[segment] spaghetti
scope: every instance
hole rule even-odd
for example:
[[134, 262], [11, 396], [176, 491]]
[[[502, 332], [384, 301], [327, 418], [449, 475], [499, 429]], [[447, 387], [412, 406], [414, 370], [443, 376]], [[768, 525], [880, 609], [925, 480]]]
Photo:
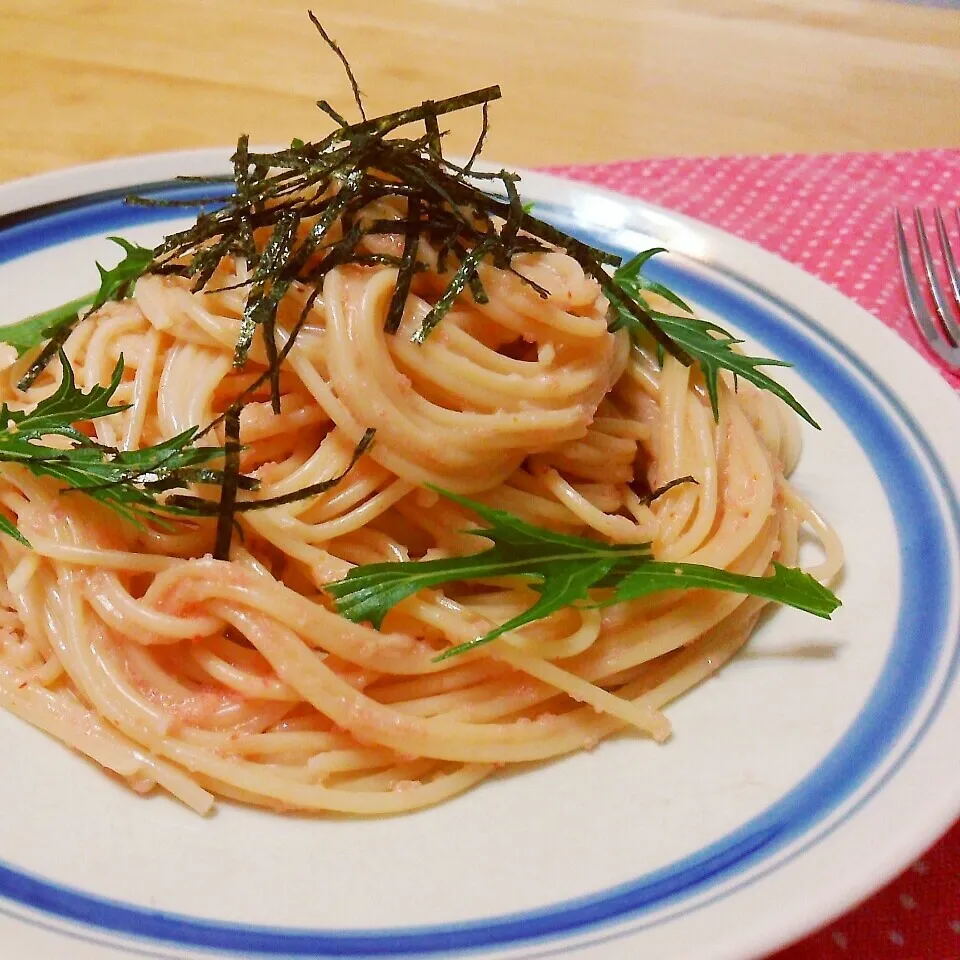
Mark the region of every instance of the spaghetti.
[[[689, 367], [608, 329], [600, 287], [570, 255], [556, 251], [520, 254], [511, 266], [550, 295], [545, 299], [518, 275], [485, 262], [478, 267], [487, 303], [460, 296], [430, 339], [419, 345], [410, 339], [446, 286], [436, 249], [421, 237], [417, 272], [396, 335], [383, 329], [398, 277], [396, 267], [347, 265], [330, 270], [319, 287], [295, 282], [281, 301], [275, 330], [282, 344], [305, 307], [308, 316], [280, 372], [280, 414], [273, 412], [267, 382], [250, 397], [240, 416], [241, 468], [261, 482], [251, 499], [280, 496], [343, 472], [364, 430], [375, 427], [377, 440], [340, 484], [323, 495], [241, 515], [229, 561], [209, 557], [213, 520], [138, 528], [86, 498], [61, 495], [61, 485], [9, 463], [0, 473], [0, 505], [33, 546], [0, 538], [0, 704], [145, 792], [158, 784], [201, 813], [219, 796], [272, 808], [373, 815], [403, 812], [451, 798], [508, 764], [550, 758], [583, 749], [628, 726], [663, 740], [670, 730], [661, 708], [725, 664], [749, 637], [764, 601], [710, 590], [672, 591], [600, 609], [572, 606], [461, 657], [437, 662], [437, 652], [474, 638], [529, 606], [534, 595], [522, 581], [458, 585], [409, 597], [389, 614], [381, 630], [342, 618], [322, 588], [359, 564], [464, 555], [477, 549], [467, 510], [428, 489], [429, 484], [466, 494], [544, 527], [613, 543], [650, 543], [656, 559], [695, 562], [760, 576], [774, 560], [795, 566], [802, 526], [823, 543], [825, 560], [811, 572], [828, 580], [843, 562], [837, 536], [786, 480], [800, 453], [796, 417], [767, 392], [723, 381], [716, 422], [702, 383]], [[267, 366], [262, 338], [255, 340], [246, 367], [233, 366], [250, 268], [241, 256], [225, 256], [200, 292], [179, 276], [144, 275], [131, 299], [106, 304], [72, 331], [64, 350], [82, 388], [107, 382], [121, 354], [126, 366], [115, 400], [130, 408], [92, 424], [99, 442], [130, 451], [218, 419]], [[25, 355], [1, 372], [0, 398], [29, 407], [54, 391], [61, 375], [54, 363], [22, 394], [15, 387], [31, 359]], [[401, 254], [403, 237], [379, 233], [358, 242], [370, 254]], [[695, 478], [650, 502], [643, 493], [682, 475]], [[404, 219], [404, 201], [380, 202], [376, 217]], [[222, 422], [201, 442], [224, 443]]]

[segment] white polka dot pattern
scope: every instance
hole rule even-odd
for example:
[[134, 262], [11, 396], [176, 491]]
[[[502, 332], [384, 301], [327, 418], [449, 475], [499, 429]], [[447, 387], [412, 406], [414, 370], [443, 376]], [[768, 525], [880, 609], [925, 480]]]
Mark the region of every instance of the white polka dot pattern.
[[[622, 192], [700, 219], [770, 250], [836, 287], [891, 327], [936, 365], [937, 361], [916, 332], [903, 291], [893, 239], [892, 210], [960, 205], [960, 149], [882, 154], [786, 155], [752, 157], [668, 158], [604, 165], [555, 168], [552, 172]], [[924, 859], [854, 912], [769, 960], [960, 960], [960, 823]], [[955, 219], [950, 219], [951, 237], [960, 249]], [[947, 381], [960, 387], [960, 377], [942, 370]]]

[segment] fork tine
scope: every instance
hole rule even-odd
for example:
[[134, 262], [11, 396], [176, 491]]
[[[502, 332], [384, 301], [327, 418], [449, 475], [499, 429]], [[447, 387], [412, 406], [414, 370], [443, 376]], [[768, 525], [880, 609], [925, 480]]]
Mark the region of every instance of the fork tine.
[[941, 284], [935, 268], [920, 209], [914, 208], [914, 222], [922, 258], [932, 295], [941, 321], [953, 346], [957, 346], [960, 341], [960, 330], [954, 317], [952, 309]]
[[[950, 242], [942, 214], [939, 208], [935, 208], [935, 219], [938, 236], [941, 247], [955, 302], [960, 311], [960, 272]], [[960, 345], [960, 325], [951, 312], [950, 321], [945, 324], [955, 344]], [[958, 224], [960, 224], [960, 207], [957, 212]]]
[[911, 263], [904, 229], [899, 210], [894, 209], [895, 235], [906, 294], [910, 308], [919, 329], [930, 349], [948, 365], [955, 367], [960, 363], [960, 352], [951, 349], [939, 332], [928, 309]]

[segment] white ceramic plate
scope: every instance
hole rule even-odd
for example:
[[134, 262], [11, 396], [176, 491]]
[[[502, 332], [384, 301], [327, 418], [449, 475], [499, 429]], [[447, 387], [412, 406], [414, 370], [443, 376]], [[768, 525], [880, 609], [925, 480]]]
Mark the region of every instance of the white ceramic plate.
[[[545, 176], [528, 174], [522, 188], [542, 216], [610, 250], [632, 252], [656, 242], [674, 251], [654, 271], [709, 314], [743, 332], [760, 351], [796, 363], [782, 378], [824, 427], [809, 431], [796, 482], [836, 524], [847, 548], [847, 570], [839, 589], [844, 605], [830, 624], [784, 609], [769, 619], [730, 668], [669, 710], [677, 733], [666, 747], [626, 736], [582, 755], [491, 782], [443, 806], [401, 818], [366, 821], [285, 817], [223, 805], [216, 816], [202, 820], [167, 797], [141, 799], [10, 715], [0, 716], [0, 950], [3, 959], [127, 956], [592, 958], [598, 960], [731, 960], [760, 956], [826, 922], [881, 885], [936, 839], [960, 812], [958, 643], [960, 635], [960, 402], [922, 360], [872, 317], [818, 281], [757, 248], [663, 209]], [[0, 322], [9, 322], [94, 287], [94, 260], [116, 257], [104, 236], [117, 233], [151, 245], [172, 227], [176, 213], [124, 206], [120, 198], [132, 189], [171, 196], [173, 175], [226, 172], [226, 153], [207, 151], [124, 160], [46, 176], [0, 187]]]

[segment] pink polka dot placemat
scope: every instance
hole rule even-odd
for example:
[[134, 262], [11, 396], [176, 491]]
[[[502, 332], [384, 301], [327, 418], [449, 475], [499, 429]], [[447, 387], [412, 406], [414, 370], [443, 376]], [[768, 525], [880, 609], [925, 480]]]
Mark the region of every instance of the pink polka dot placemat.
[[[909, 152], [654, 159], [623, 163], [556, 168], [549, 171], [641, 198], [709, 223], [769, 250], [831, 284], [894, 329], [935, 364], [939, 363], [916, 332], [902, 288], [892, 229], [894, 206], [907, 212], [920, 205], [928, 216], [928, 231], [936, 246], [931, 206], [960, 207], [960, 149]], [[950, 216], [948, 227], [958, 249], [957, 220]], [[943, 372], [949, 382], [960, 388], [960, 376]], [[960, 950], [947, 959], [960, 960]]]
[[[551, 169], [553, 173], [588, 182], [649, 201], [703, 221], [759, 245], [826, 281], [891, 327], [935, 365], [940, 366], [915, 329], [903, 291], [892, 231], [892, 209], [960, 207], [960, 149], [877, 154], [783, 155], [753, 157], [669, 158]], [[937, 846], [881, 892], [822, 931], [770, 959], [781, 960], [960, 960], [960, 823]], [[956, 249], [960, 250], [956, 219], [951, 216], [948, 224]], [[960, 377], [940, 367], [943, 377], [960, 388]]]

